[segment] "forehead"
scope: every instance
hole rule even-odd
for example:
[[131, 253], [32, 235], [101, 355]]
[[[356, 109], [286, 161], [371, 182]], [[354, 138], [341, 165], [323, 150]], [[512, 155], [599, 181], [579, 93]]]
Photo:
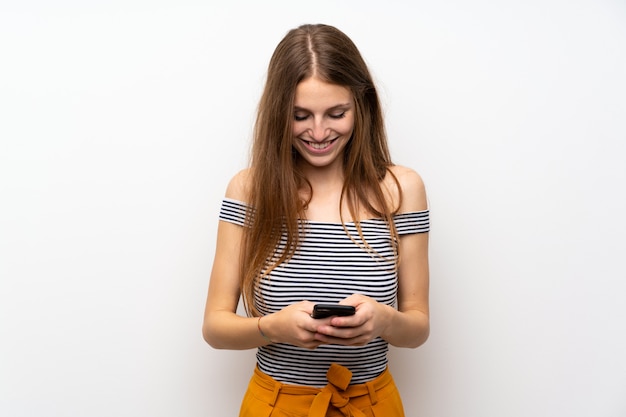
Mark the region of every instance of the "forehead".
[[297, 85], [295, 93], [294, 105], [300, 108], [314, 110], [322, 110], [338, 106], [352, 104], [352, 95], [349, 89], [343, 86], [338, 85], [325, 82], [314, 77], [312, 77], [302, 81]]

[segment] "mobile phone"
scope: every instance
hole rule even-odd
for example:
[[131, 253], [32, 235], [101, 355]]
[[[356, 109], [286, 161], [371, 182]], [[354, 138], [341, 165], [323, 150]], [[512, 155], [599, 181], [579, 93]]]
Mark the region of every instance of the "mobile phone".
[[335, 304], [316, 304], [313, 309], [313, 313], [311, 315], [312, 318], [319, 319], [328, 317], [333, 316], [349, 316], [355, 314], [355, 308], [354, 306]]

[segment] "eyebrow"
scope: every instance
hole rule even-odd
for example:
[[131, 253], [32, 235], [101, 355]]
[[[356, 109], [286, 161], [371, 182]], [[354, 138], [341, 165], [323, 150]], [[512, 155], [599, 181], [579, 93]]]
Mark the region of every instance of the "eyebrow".
[[[326, 112], [331, 112], [335, 110], [343, 110], [348, 109], [352, 107], [352, 103], [342, 103], [344, 104], [339, 104], [326, 109]], [[310, 112], [310, 110], [306, 108], [298, 106], [294, 106], [294, 111], [303, 111]]]

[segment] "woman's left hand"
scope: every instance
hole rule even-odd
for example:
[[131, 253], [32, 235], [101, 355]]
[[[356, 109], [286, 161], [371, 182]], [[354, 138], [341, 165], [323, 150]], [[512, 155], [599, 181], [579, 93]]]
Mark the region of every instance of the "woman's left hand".
[[363, 346], [384, 333], [391, 320], [395, 310], [390, 306], [382, 304], [371, 298], [360, 294], [353, 294], [340, 302], [340, 304], [351, 305], [357, 309], [353, 316], [338, 317], [331, 318], [330, 325], [321, 325], [317, 328], [316, 339], [327, 344], [335, 344], [357, 346]]

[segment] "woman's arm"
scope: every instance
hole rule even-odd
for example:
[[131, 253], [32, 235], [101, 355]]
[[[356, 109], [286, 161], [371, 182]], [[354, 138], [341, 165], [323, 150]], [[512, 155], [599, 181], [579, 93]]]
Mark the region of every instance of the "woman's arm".
[[[400, 236], [399, 246], [400, 260], [398, 274], [398, 310], [394, 311], [385, 330], [381, 336], [394, 346], [416, 348], [427, 340], [430, 331], [429, 310], [429, 260], [428, 255], [429, 233], [418, 233]], [[419, 175], [414, 171], [404, 167], [396, 166], [393, 171], [399, 181], [402, 192], [402, 204], [399, 212], [412, 212], [426, 210], [428, 206], [424, 183]]]
[[[216, 248], [210, 280], [202, 330], [204, 339], [214, 348], [223, 349], [251, 349], [269, 342], [259, 333], [257, 319], [239, 316], [236, 312], [240, 297], [239, 277], [241, 273], [240, 262], [241, 248], [243, 236], [243, 227], [226, 221], [220, 221], [218, 227]], [[246, 172], [242, 171], [233, 178], [229, 184], [226, 193], [226, 197], [241, 201], [246, 201], [245, 190]]]
[[[240, 316], [236, 312], [240, 297], [241, 251], [244, 230], [243, 226], [220, 220], [218, 227], [216, 250], [211, 274], [202, 330], [204, 339], [214, 348], [239, 350], [254, 348], [274, 342], [282, 342], [313, 349], [322, 343], [315, 339], [317, 325], [326, 324], [330, 320], [315, 320], [310, 317], [313, 306], [310, 302], [304, 301], [291, 305], [280, 311], [263, 317], [260, 322], [258, 317], [251, 318]], [[226, 197], [243, 202], [247, 201], [246, 192], [247, 172], [243, 171], [232, 179], [226, 191]], [[266, 337], [261, 334], [260, 328]]]
[[428, 254], [428, 232], [403, 236], [400, 240], [401, 258], [399, 273], [398, 310], [392, 310], [388, 324], [380, 336], [394, 346], [415, 348], [424, 343], [428, 338], [430, 329], [429, 320], [429, 303], [428, 299], [429, 285]]

